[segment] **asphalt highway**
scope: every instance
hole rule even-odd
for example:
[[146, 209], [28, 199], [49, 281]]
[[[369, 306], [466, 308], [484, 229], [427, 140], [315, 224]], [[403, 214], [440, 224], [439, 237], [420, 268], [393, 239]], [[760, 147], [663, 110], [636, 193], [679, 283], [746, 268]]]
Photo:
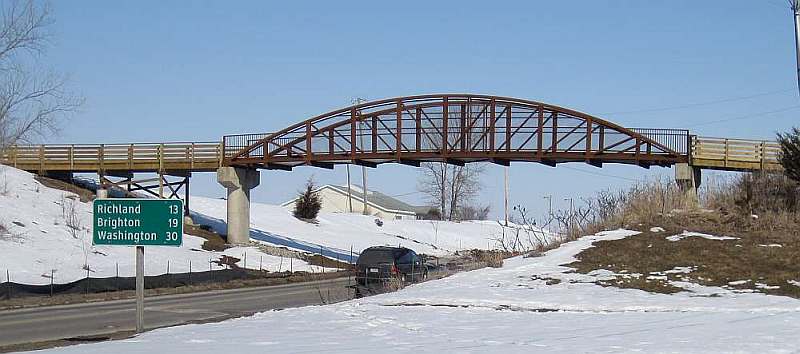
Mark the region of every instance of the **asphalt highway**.
[[[352, 290], [347, 288], [348, 278], [333, 279], [274, 286], [234, 289], [150, 297], [145, 299], [145, 326], [149, 329], [192, 323], [218, 321], [230, 318], [250, 315], [261, 311], [336, 302], [352, 298]], [[135, 299], [120, 300], [0, 311], [0, 352], [19, 349], [26, 349], [25, 345], [32, 343], [83, 341], [100, 340], [122, 333], [131, 333], [135, 328]]]

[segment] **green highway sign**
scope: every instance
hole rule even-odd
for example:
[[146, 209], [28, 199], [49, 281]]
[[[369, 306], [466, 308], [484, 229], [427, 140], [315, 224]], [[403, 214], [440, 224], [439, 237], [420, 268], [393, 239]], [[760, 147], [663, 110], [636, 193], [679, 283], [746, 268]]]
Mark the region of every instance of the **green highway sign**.
[[93, 205], [93, 245], [146, 246], [178, 246], [182, 245], [183, 227], [183, 201], [171, 199], [95, 199]]

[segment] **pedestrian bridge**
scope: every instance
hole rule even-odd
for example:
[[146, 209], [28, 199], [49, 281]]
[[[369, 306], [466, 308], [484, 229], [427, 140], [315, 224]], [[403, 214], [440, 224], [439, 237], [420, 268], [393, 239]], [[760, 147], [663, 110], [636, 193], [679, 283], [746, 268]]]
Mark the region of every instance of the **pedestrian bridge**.
[[[397, 163], [418, 166], [424, 162], [441, 162], [458, 165], [475, 162], [489, 162], [507, 166], [514, 162], [531, 162], [554, 166], [560, 163], [578, 162], [600, 167], [607, 163], [632, 165], [647, 168], [654, 166], [675, 166], [676, 182], [695, 200], [701, 169], [732, 171], [780, 171], [778, 143], [771, 141], [700, 137], [685, 129], [624, 127], [606, 120], [570, 109], [536, 101], [496, 96], [464, 94], [438, 94], [392, 98], [350, 106], [313, 117], [273, 133], [256, 133], [224, 136], [217, 142], [183, 142], [163, 143], [14, 145], [0, 152], [0, 163], [43, 175], [71, 177], [73, 173], [97, 173], [104, 186], [128, 185], [128, 191], [144, 190], [162, 198], [165, 185], [173, 198], [184, 185], [188, 209], [188, 182], [192, 172], [217, 172], [218, 181], [228, 189], [228, 239], [231, 244], [249, 240], [249, 190], [259, 184], [257, 169], [291, 170], [300, 166], [331, 168], [338, 164], [353, 164], [374, 167], [384, 163]], [[159, 193], [151, 192], [155, 185], [147, 186], [133, 180], [133, 173], [157, 173]], [[183, 182], [168, 182], [164, 175], [184, 177]], [[114, 182], [108, 180], [109, 176], [125, 177], [126, 181]]]
[[506, 165], [513, 161], [542, 163], [551, 166], [567, 162], [583, 162], [600, 167], [605, 163], [631, 164], [646, 167], [686, 163], [699, 168], [738, 171], [769, 170], [781, 169], [776, 156], [780, 146], [770, 141], [700, 137], [681, 129], [647, 128], [627, 128], [581, 112], [539, 102], [495, 96], [452, 94], [401, 97], [365, 103], [322, 114], [273, 133], [230, 135], [222, 137], [221, 142], [175, 142], [165, 143], [16, 145], [3, 151], [0, 160], [3, 164], [38, 173], [57, 172], [103, 172], [112, 171], [140, 172], [179, 171], [208, 172], [227, 166], [288, 170], [300, 166], [332, 167], [336, 164], [357, 164], [373, 167], [383, 163], [418, 164], [427, 161], [441, 161], [454, 164], [485, 161]]

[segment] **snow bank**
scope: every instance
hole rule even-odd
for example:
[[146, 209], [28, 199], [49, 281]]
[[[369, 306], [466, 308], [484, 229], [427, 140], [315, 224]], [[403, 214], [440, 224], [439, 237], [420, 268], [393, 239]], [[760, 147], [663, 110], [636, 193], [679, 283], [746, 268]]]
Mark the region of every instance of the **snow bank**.
[[583, 238], [547, 252], [542, 257], [510, 259], [501, 269], [486, 269], [455, 275], [449, 278], [412, 286], [398, 292], [332, 305], [264, 312], [255, 316], [214, 324], [192, 325], [158, 330], [127, 340], [63, 348], [47, 351], [57, 353], [149, 353], [156, 351], [175, 353], [219, 353], [235, 348], [238, 353], [287, 352], [336, 352], [369, 353], [382, 350], [396, 352], [492, 352], [515, 353], [544, 352], [552, 353], [597, 352], [782, 352], [800, 346], [800, 301], [790, 298], [760, 294], [739, 293], [716, 287], [687, 287], [689, 291], [669, 295], [595, 285], [595, 276], [575, 273], [563, 264], [573, 261], [579, 252], [591, 246], [594, 241], [636, 236], [636, 231], [617, 230]]
[[[366, 248], [377, 245], [402, 246], [414, 249], [416, 252], [440, 256], [467, 249], [484, 249], [497, 247], [495, 240], [502, 232], [502, 227], [497, 221], [475, 221], [455, 222], [416, 220], [382, 220], [384, 225], [378, 226], [375, 222], [375, 217], [346, 213], [320, 213], [315, 224], [302, 221], [292, 216], [290, 211], [280, 206], [257, 203], [251, 203], [251, 239], [304, 252], [322, 253], [329, 257], [344, 260], [349, 260], [351, 247], [356, 255]], [[191, 206], [196, 222], [209, 225], [217, 231], [223, 231], [226, 214], [226, 200], [198, 197], [192, 197]], [[550, 239], [554, 236], [546, 234]]]
[[[81, 203], [75, 194], [42, 186], [30, 173], [0, 165], [0, 195], [0, 224], [8, 228], [7, 232], [0, 231], [0, 282], [6, 282], [6, 270], [10, 272], [12, 282], [31, 284], [48, 284], [53, 273], [56, 283], [66, 283], [87, 277], [84, 265], [88, 264], [90, 277], [114, 277], [118, 267], [120, 276], [133, 276], [133, 248], [125, 247], [91, 246], [92, 207], [90, 203]], [[374, 217], [355, 214], [335, 213], [320, 213], [317, 224], [306, 223], [293, 217], [289, 211], [279, 206], [253, 203], [251, 207], [251, 239], [268, 245], [317, 254], [321, 253], [330, 258], [354, 262], [361, 250], [374, 245], [406, 246], [420, 253], [442, 256], [464, 249], [483, 249], [496, 247], [495, 239], [502, 233], [502, 227], [495, 221], [472, 221], [459, 223], [439, 221], [405, 220], [383, 220], [383, 227], [376, 225]], [[257, 247], [235, 247], [219, 253], [201, 250], [203, 239], [185, 234], [182, 247], [148, 247], [146, 254], [146, 275], [166, 274], [168, 268], [171, 273], [188, 272], [191, 263], [192, 270], [223, 269], [209, 262], [226, 255], [242, 259], [239, 265], [254, 269], [260, 268], [272, 271], [288, 270], [290, 260], [262, 253]], [[191, 196], [191, 214], [196, 223], [209, 225], [220, 233], [225, 233], [226, 200]], [[294, 258], [291, 266], [294, 271], [322, 271]]]
[[[0, 232], [0, 282], [6, 282], [6, 269], [14, 282], [29, 284], [49, 284], [51, 274], [55, 276], [54, 283], [67, 283], [84, 278], [88, 274], [84, 266], [88, 263], [90, 277], [114, 277], [119, 267], [119, 276], [131, 276], [135, 275], [134, 260], [134, 248], [128, 247], [91, 246], [92, 207], [90, 203], [83, 203], [72, 193], [46, 187], [35, 180], [32, 174], [5, 166], [0, 165], [0, 225], [4, 225], [6, 232]], [[179, 247], [148, 247], [146, 251], [145, 272], [147, 276], [165, 274], [168, 266], [171, 273], [189, 272], [190, 263], [193, 271], [219, 270], [223, 268], [209, 262], [226, 255], [243, 259], [246, 253], [248, 269], [287, 270], [290, 260], [265, 254], [254, 247], [233, 247], [223, 252], [212, 252], [201, 250], [204, 239], [184, 234], [183, 246]], [[294, 270], [322, 270], [295, 259], [292, 265]]]

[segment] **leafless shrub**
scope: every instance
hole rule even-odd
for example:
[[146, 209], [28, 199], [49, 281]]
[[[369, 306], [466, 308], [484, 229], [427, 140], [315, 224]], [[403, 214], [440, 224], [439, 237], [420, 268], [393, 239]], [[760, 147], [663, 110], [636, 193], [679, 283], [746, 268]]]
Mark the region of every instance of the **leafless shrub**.
[[[685, 195], [670, 178], [658, 178], [653, 180], [636, 184], [625, 190], [599, 192], [593, 197], [582, 199], [582, 205], [578, 206], [572, 214], [567, 211], [554, 212], [553, 218], [560, 230], [565, 230], [571, 239], [605, 230], [628, 227], [632, 225], [647, 224], [664, 217], [673, 216], [677, 210], [686, 213], [687, 209]], [[729, 179], [710, 178], [700, 192], [701, 204], [706, 210], [718, 211], [731, 215], [730, 222], [734, 222], [741, 226], [754, 229], [767, 229], [799, 223], [800, 194], [795, 183], [781, 174], [753, 173], [739, 175]]]
[[552, 240], [548, 238], [547, 231], [536, 225], [536, 221], [524, 207], [516, 205], [513, 209], [515, 213], [511, 218], [512, 223], [507, 226], [502, 222], [497, 222], [501, 227], [500, 234], [496, 236], [494, 240], [499, 249], [516, 254], [534, 251], [540, 252], [547, 248]]
[[387, 291], [397, 291], [403, 289], [405, 286], [405, 282], [401, 277], [397, 276], [392, 276], [385, 280], [384, 285]]
[[459, 210], [457, 218], [459, 220], [465, 221], [468, 220], [487, 220], [491, 209], [489, 205], [484, 206], [480, 206], [466, 205], [467, 206], [462, 206]]
[[7, 176], [7, 168], [4, 166], [0, 166], [0, 170], [3, 172], [0, 175], [0, 195], [4, 196], [8, 196], [10, 192], [9, 186], [9, 182]]

